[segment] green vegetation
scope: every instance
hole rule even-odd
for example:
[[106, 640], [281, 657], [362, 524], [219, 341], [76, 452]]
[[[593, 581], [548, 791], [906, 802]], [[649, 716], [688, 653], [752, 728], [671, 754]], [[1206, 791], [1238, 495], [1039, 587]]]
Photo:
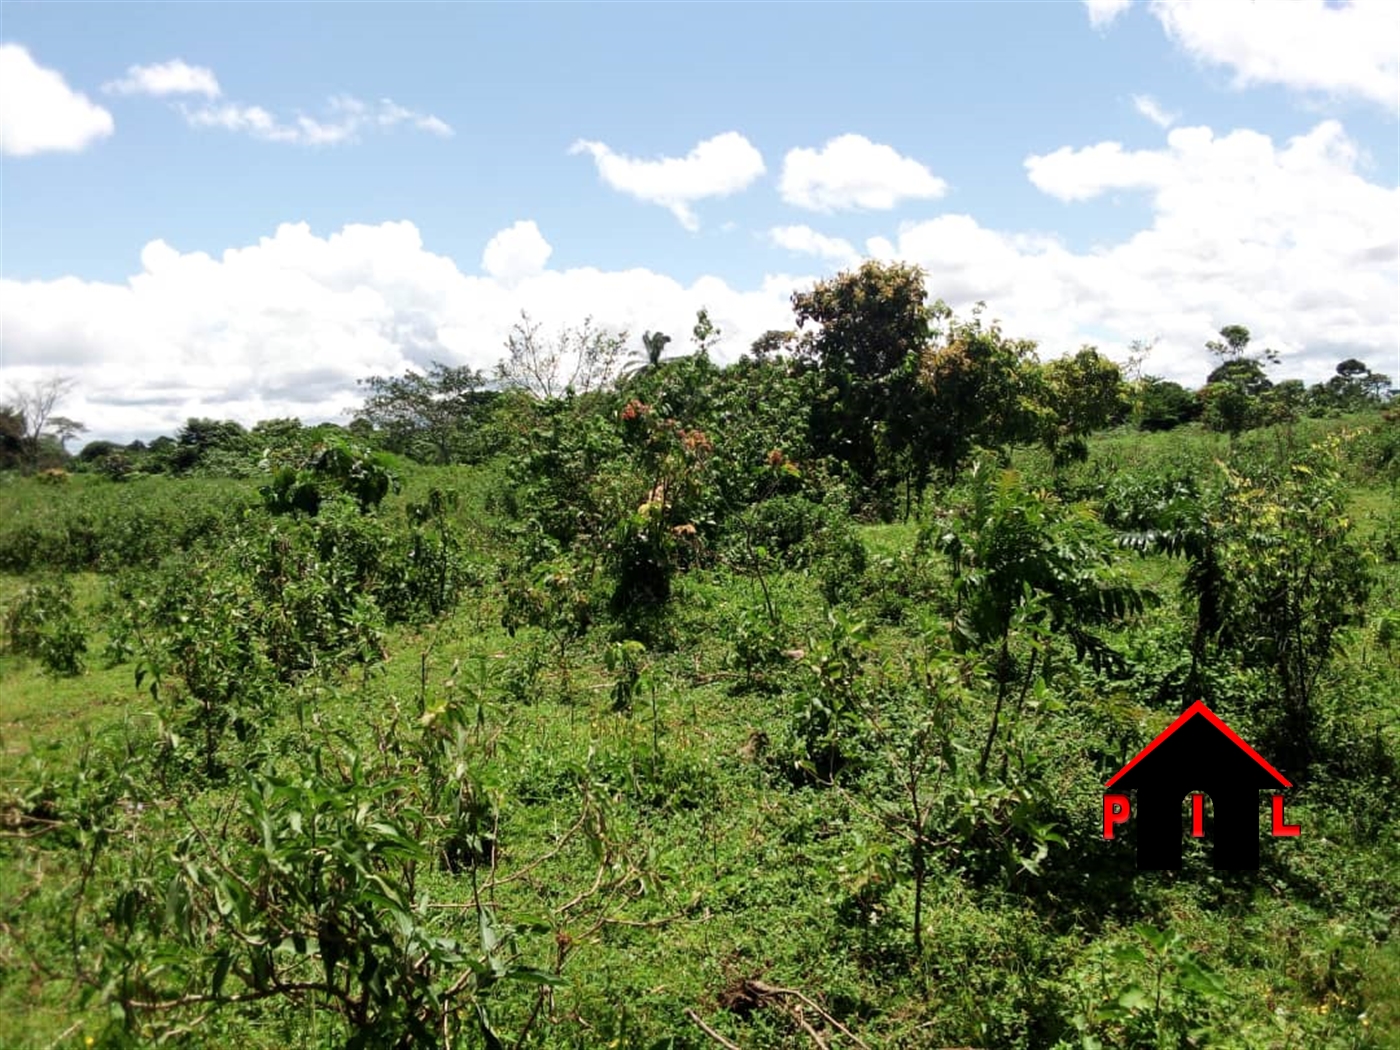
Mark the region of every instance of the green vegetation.
[[[1093, 348], [1043, 364], [1034, 345], [925, 301], [919, 271], [871, 264], [794, 297], [794, 332], [769, 332], [732, 366], [711, 360], [720, 332], [701, 310], [686, 354], [657, 332], [626, 362], [623, 337], [586, 326], [548, 340], [524, 317], [493, 385], [469, 369], [369, 378], [363, 415], [348, 427], [190, 420], [176, 437], [59, 460], [18, 410], [13, 472], [0, 475], [0, 1043], [6, 1046], [977, 1047], [1384, 1047], [1400, 1042], [1400, 817], [1392, 809], [1400, 733], [1400, 428], [1373, 373], [1344, 361], [1327, 400], [1275, 395], [1240, 325], [1223, 329], [1219, 366], [1199, 397], [1152, 378], [1129, 383]], [[1192, 839], [1182, 871], [1136, 874], [1131, 850], [1100, 836], [1103, 781], [1199, 697], [1294, 780], [1287, 809], [1303, 836], [1266, 841], [1259, 872], [1217, 873]]]

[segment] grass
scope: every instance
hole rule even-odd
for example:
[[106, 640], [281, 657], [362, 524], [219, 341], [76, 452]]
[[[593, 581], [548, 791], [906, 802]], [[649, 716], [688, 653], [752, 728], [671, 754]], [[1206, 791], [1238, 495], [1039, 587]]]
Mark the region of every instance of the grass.
[[[421, 732], [421, 714], [453, 701], [476, 710], [468, 770], [498, 802], [496, 881], [486, 868], [424, 871], [420, 880], [445, 933], [476, 940], [476, 893], [490, 883], [495, 911], [519, 923], [523, 960], [546, 969], [564, 936], [572, 952], [533, 1043], [552, 1047], [714, 1046], [691, 1015], [747, 1050], [816, 1045], [803, 1023], [824, 1029], [831, 1045], [852, 1046], [807, 1000], [875, 1046], [1080, 1046], [1074, 1021], [1117, 1006], [1139, 983], [1156, 1002], [1110, 1027], [1121, 1046], [1151, 1046], [1177, 1022], [1207, 1024], [1233, 1046], [1400, 1046], [1400, 956], [1391, 935], [1400, 905], [1400, 845], [1393, 820], [1316, 790], [1289, 802], [1308, 830], [1300, 840], [1265, 845], [1270, 859], [1257, 875], [1217, 875], [1194, 853], [1184, 871], [1117, 880], [1094, 867], [1106, 847], [1080, 826], [1071, 837], [1089, 856], [1053, 852], [1045, 878], [971, 879], [953, 863], [938, 865], [926, 899], [924, 966], [913, 963], [908, 939], [913, 889], [887, 867], [904, 856], [890, 826], [880, 773], [836, 789], [794, 785], [787, 756], [805, 660], [828, 628], [816, 573], [788, 571], [768, 579], [789, 654], [771, 674], [778, 689], [750, 688], [730, 657], [740, 612], [762, 605], [757, 583], [719, 571], [694, 572], [680, 580], [668, 645], [644, 654], [648, 683], [619, 711], [602, 628], [570, 648], [566, 676], [539, 631], [504, 632], [495, 588], [482, 585], [442, 624], [392, 630], [383, 667], [287, 693], [264, 728], [260, 746], [282, 763], [318, 751], [329, 761], [351, 747], [386, 765]], [[80, 859], [71, 850], [6, 841], [0, 853], [0, 1046], [84, 1046], [88, 1037], [121, 1045], [103, 1010], [61, 979], [64, 942], [36, 930], [63, 930]], [[78, 764], [85, 734], [107, 740], [152, 705], [127, 666], [102, 669], [100, 622], [101, 577], [75, 576], [80, 608], [94, 630], [86, 675], [54, 680], [32, 662], [0, 656], [3, 787], [10, 795], [32, 787], [31, 754], [58, 772]], [[1329, 709], [1353, 732], [1376, 732], [1400, 746], [1400, 683], [1394, 649], [1359, 627], [1331, 677]], [[1070, 709], [1042, 716], [1063, 730], [1045, 744], [1054, 787], [1089, 827], [1100, 788], [1083, 747], [1104, 703], [1094, 676], [1067, 668], [1062, 690]], [[269, 1004], [221, 1014], [180, 1040], [182, 1046], [337, 1046], [344, 1033], [327, 1019]], [[471, 532], [474, 561], [490, 566], [498, 556], [490, 472], [451, 469], [412, 471], [403, 499], [445, 482], [465, 491], [458, 519]], [[1220, 452], [1220, 439], [1118, 434], [1101, 439], [1086, 470], [1153, 469], [1176, 459], [1201, 463]], [[852, 609], [878, 619], [869, 671], [900, 666], [920, 651], [920, 616], [882, 617], [877, 593]], [[1164, 634], [1176, 623], [1180, 564], [1153, 558], [1128, 561], [1134, 580], [1170, 596], [1147, 623]], [[871, 562], [911, 555], [920, 526], [910, 523], [860, 528]], [[503, 1033], [522, 1027], [536, 993], [501, 989], [487, 1005]], [[154, 812], [131, 823], [132, 858], [161, 849], [171, 828]], [[195, 817], [215, 829], [228, 813], [228, 791], [214, 786], [189, 799]], [[1355, 489], [1356, 514], [1379, 529], [1393, 508], [1383, 487]], [[1181, 934], [1180, 954], [1157, 963], [1137, 924]], [[572, 825], [588, 804], [599, 806], [607, 863]], [[1382, 563], [1373, 608], [1395, 597], [1400, 571]], [[1221, 994], [1192, 986], [1190, 959], [1224, 979]], [[0, 601], [9, 601], [22, 581], [1, 578]], [[545, 933], [525, 931], [527, 916], [545, 917]]]

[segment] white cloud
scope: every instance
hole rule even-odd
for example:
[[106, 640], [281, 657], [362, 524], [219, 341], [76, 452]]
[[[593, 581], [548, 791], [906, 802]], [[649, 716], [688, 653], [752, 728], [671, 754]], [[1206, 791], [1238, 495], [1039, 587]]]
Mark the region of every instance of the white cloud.
[[[708, 276], [688, 285], [650, 270], [549, 269], [550, 244], [528, 219], [491, 237], [476, 275], [426, 248], [412, 223], [354, 226], [320, 237], [302, 224], [280, 226], [273, 235], [215, 257], [153, 241], [142, 254], [139, 272], [124, 283], [0, 280], [0, 318], [7, 375], [20, 382], [55, 368], [79, 376], [82, 395], [64, 413], [88, 422], [97, 437], [169, 433], [190, 415], [258, 419], [286, 415], [332, 419], [361, 399], [354, 379], [440, 361], [489, 369], [501, 355], [505, 336], [523, 307], [552, 331], [590, 315], [612, 328], [664, 330], [683, 340], [703, 304], [726, 334], [719, 358], [734, 357], [766, 329], [791, 327], [789, 295], [821, 275], [773, 275], [745, 289]], [[929, 291], [962, 311], [982, 299], [1011, 335], [1038, 339], [1047, 357], [1091, 341], [1113, 354], [1137, 338], [1162, 337], [1147, 369], [1198, 386], [1210, 368], [1203, 346], [1224, 324], [1241, 323], [1285, 356], [1275, 375], [1323, 381], [1342, 358], [1357, 357], [1379, 370], [1400, 376], [1400, 189], [1366, 181], [1358, 149], [1335, 121], [1324, 121], [1305, 134], [1281, 142], [1247, 129], [1220, 135], [1205, 127], [1174, 128], [1158, 150], [1132, 151], [1108, 142], [1027, 159], [1034, 183], [1069, 202], [1140, 190], [1153, 214], [1142, 230], [1100, 247], [1076, 251], [1050, 237], [989, 228], [968, 214], [944, 214], [866, 241], [866, 255], [912, 261], [927, 268]], [[850, 246], [802, 226], [767, 231], [772, 242], [829, 259], [817, 271], [849, 265], [835, 253]]]
[[1148, 188], [1162, 184], [1170, 164], [1170, 159], [1155, 151], [1125, 152], [1118, 142], [1106, 142], [1080, 149], [1062, 147], [1051, 154], [1027, 157], [1025, 165], [1031, 182], [1042, 191], [1063, 201], [1089, 200], [1107, 188]]
[[1134, 106], [1137, 112], [1163, 129], [1170, 128], [1178, 120], [1178, 115], [1167, 111], [1151, 95], [1139, 95], [1135, 94], [1132, 98]]
[[1393, 111], [1400, 109], [1400, 5], [1391, 0], [1353, 0], [1345, 5], [1318, 0], [1291, 0], [1287, 3], [1260, 4], [1238, 0], [1214, 0], [1208, 3], [1185, 0], [1154, 0], [1151, 9], [1172, 42], [1201, 62], [1231, 69], [1237, 88], [1272, 83], [1295, 89], [1370, 100]]
[[859, 254], [847, 240], [824, 235], [804, 225], [773, 227], [768, 233], [769, 240], [777, 246], [793, 252], [813, 255], [840, 266], [847, 266], [859, 260]]
[[1162, 150], [1126, 152], [1116, 142], [1060, 151], [1025, 162], [1035, 185], [1065, 200], [1085, 200], [1117, 190], [1147, 190], [1154, 215], [1152, 225], [1117, 243], [1085, 252], [1072, 252], [1053, 239], [1018, 236], [984, 228], [969, 216], [950, 215], [902, 228], [896, 240], [871, 239], [871, 254], [916, 262], [928, 268], [930, 292], [962, 307], [983, 298], [1012, 334], [1041, 339], [1047, 353], [1072, 349], [1084, 340], [1120, 350], [1136, 337], [1162, 337], [1148, 369], [1196, 386], [1209, 369], [1202, 344], [1227, 323], [1249, 326], [1258, 344], [1274, 346], [1285, 356], [1277, 375], [1321, 381], [1343, 357], [1356, 356], [1382, 371], [1395, 371], [1400, 338], [1400, 189], [1368, 182], [1358, 173], [1359, 151], [1337, 122], [1327, 121], [1281, 144], [1251, 130], [1217, 136], [1207, 127], [1176, 129]]
[[610, 187], [640, 200], [667, 207], [688, 231], [699, 229], [699, 221], [691, 206], [699, 200], [730, 195], [745, 189], [767, 171], [761, 154], [742, 134], [730, 131], [700, 142], [684, 158], [666, 157], [640, 160], [617, 153], [602, 142], [579, 140], [570, 149], [571, 154], [587, 153], [593, 158], [600, 177]]
[[64, 412], [89, 424], [95, 437], [130, 438], [171, 432], [190, 416], [227, 417], [247, 423], [292, 414], [309, 421], [337, 417], [364, 398], [355, 379], [441, 361], [488, 369], [503, 355], [505, 336], [525, 308], [551, 332], [592, 315], [600, 326], [632, 331], [634, 347], [644, 329], [668, 331], [682, 341], [703, 304], [724, 334], [717, 358], [736, 358], [762, 331], [790, 325], [789, 295], [815, 276], [773, 276], [745, 291], [708, 276], [688, 285], [651, 271], [550, 270], [542, 266], [549, 247], [532, 222], [519, 223], [493, 237], [484, 266], [500, 270], [497, 276], [465, 275], [453, 260], [426, 249], [414, 224], [351, 225], [322, 238], [303, 224], [281, 225], [272, 236], [215, 257], [153, 241], [142, 252], [139, 272], [123, 283], [90, 282], [71, 277], [48, 281], [0, 280], [0, 326], [5, 332], [6, 375], [19, 383], [57, 368], [79, 378], [79, 389]]
[[335, 145], [358, 141], [362, 133], [378, 129], [388, 129], [405, 124], [441, 137], [453, 135], [451, 127], [437, 117], [408, 109], [386, 98], [372, 105], [352, 96], [338, 95], [331, 98], [327, 105], [328, 115], [322, 120], [301, 114], [288, 120], [280, 118], [260, 106], [237, 103], [206, 104], [194, 107], [181, 104], [180, 111], [191, 126], [198, 128], [219, 128], [237, 133], [243, 133], [265, 141], [315, 146]]
[[158, 97], [186, 94], [202, 95], [210, 99], [220, 97], [221, 90], [213, 72], [205, 67], [191, 66], [179, 58], [162, 63], [129, 66], [125, 77], [103, 84], [103, 91], [108, 94], [131, 95], [146, 95]]
[[489, 241], [483, 252], [482, 267], [489, 275], [506, 282], [512, 282], [542, 272], [553, 249], [541, 233], [534, 221], [522, 220], [499, 232]]
[[364, 132], [405, 125], [441, 137], [450, 137], [454, 130], [439, 117], [409, 109], [385, 97], [373, 105], [345, 93], [328, 98], [325, 114], [318, 118], [301, 113], [289, 118], [280, 117], [259, 105], [224, 100], [214, 71], [175, 59], [164, 63], [129, 66], [126, 77], [105, 84], [103, 90], [110, 94], [155, 96], [202, 95], [206, 101], [198, 104], [179, 102], [175, 105], [191, 128], [217, 128], [272, 142], [319, 146], [328, 146], [358, 141]]
[[111, 114], [68, 86], [60, 73], [37, 64], [26, 48], [15, 43], [0, 44], [0, 155], [27, 156], [45, 152], [76, 152], [113, 133], [114, 125]]
[[1125, 11], [1131, 6], [1132, 0], [1084, 0], [1091, 25], [1095, 28], [1103, 28], [1109, 26]]
[[785, 202], [801, 208], [822, 212], [854, 209], [891, 210], [904, 200], [938, 198], [946, 194], [947, 184], [921, 163], [901, 155], [888, 145], [877, 144], [860, 135], [848, 134], [829, 140], [822, 149], [792, 149], [785, 157], [779, 191]]

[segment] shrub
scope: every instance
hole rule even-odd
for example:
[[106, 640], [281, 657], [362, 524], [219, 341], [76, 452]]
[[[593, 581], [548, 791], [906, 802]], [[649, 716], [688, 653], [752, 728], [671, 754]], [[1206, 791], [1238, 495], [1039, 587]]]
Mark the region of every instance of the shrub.
[[49, 673], [65, 676], [76, 676], [86, 669], [82, 657], [87, 648], [86, 636], [82, 622], [74, 607], [72, 586], [65, 578], [57, 578], [33, 582], [12, 602], [6, 617], [6, 634], [11, 651], [39, 659]]

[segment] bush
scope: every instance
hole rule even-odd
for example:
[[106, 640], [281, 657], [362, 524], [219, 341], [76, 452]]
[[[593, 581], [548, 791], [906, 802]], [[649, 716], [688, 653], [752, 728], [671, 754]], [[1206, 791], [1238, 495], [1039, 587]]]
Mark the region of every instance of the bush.
[[39, 659], [47, 671], [55, 675], [74, 676], [83, 673], [85, 666], [82, 657], [87, 648], [84, 626], [74, 607], [72, 586], [66, 579], [60, 577], [31, 583], [10, 606], [6, 618], [6, 634], [11, 652]]

